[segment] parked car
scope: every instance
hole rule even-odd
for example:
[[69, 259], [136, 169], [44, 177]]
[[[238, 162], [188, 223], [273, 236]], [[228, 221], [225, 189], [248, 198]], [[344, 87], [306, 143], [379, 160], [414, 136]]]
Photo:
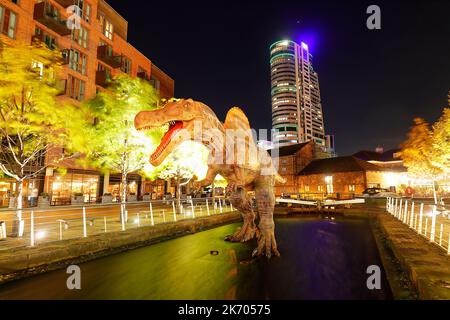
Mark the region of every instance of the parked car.
[[387, 189], [381, 188], [369, 188], [365, 190], [364, 189], [363, 195], [366, 197], [378, 198], [393, 197], [397, 194]]

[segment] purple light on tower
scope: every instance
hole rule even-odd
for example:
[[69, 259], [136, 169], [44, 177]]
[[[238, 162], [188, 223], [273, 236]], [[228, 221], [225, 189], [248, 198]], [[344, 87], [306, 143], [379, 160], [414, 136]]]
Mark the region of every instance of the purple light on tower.
[[302, 42], [301, 41], [301, 45], [303, 49], [308, 51], [308, 45], [306, 43]]

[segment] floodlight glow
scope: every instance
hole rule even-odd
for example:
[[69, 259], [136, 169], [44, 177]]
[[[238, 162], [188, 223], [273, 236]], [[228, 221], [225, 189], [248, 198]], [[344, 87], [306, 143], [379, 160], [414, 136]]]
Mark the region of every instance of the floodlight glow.
[[46, 235], [46, 232], [44, 231], [40, 231], [36, 233], [35, 238], [39, 240], [39, 239], [43, 239]]
[[306, 43], [302, 42], [301, 41], [301, 45], [303, 49], [308, 50], [308, 45]]

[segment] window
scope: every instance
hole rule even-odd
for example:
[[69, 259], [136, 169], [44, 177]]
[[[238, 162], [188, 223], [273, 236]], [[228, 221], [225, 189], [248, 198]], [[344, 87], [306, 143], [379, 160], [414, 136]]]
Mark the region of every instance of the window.
[[44, 66], [43, 63], [35, 60], [33, 60], [32, 63], [32, 69], [37, 71], [39, 74], [41, 78], [42, 78], [44, 70]]
[[113, 40], [113, 34], [114, 28], [112, 23], [103, 16], [100, 16], [100, 26], [101, 24], [103, 34], [108, 38], [108, 39]]
[[83, 75], [87, 74], [86, 73], [87, 58], [86, 55], [74, 49], [71, 49], [69, 55], [69, 68], [82, 74]]
[[323, 192], [323, 186], [322, 185], [318, 185], [317, 189], [319, 193], [320, 192]]
[[355, 192], [356, 188], [355, 189], [355, 185], [349, 185], [348, 187], [348, 191], [351, 192]]
[[84, 48], [87, 48], [88, 44], [88, 30], [82, 27], [79, 28], [81, 29], [74, 29], [71, 36], [72, 40], [76, 42], [81, 46]]
[[305, 192], [309, 192], [310, 190], [310, 189], [309, 185], [305, 185], [304, 188]]
[[49, 34], [45, 32], [41, 29], [37, 27], [36, 27], [35, 31], [35, 35], [37, 35], [41, 36], [42, 41], [46, 44], [47, 48], [51, 50], [55, 50], [57, 47], [57, 42], [56, 38]]
[[17, 17], [15, 13], [1, 6], [0, 7], [0, 32], [7, 35], [8, 37], [13, 38], [15, 37], [16, 26], [17, 22]]
[[333, 187], [333, 177], [331, 176], [326, 176], [325, 179], [327, 191], [327, 193], [332, 193], [334, 192]]
[[85, 92], [85, 85], [84, 81], [81, 80], [70, 75], [69, 75], [68, 79], [67, 88], [67, 95], [71, 98], [79, 101], [83, 101], [84, 100]]
[[131, 74], [131, 70], [132, 66], [131, 60], [124, 56], [122, 58], [121, 72], [122, 70], [124, 73]]

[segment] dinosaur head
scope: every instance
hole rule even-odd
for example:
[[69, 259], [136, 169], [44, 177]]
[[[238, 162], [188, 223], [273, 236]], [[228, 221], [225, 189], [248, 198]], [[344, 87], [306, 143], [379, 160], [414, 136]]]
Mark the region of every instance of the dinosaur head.
[[191, 99], [184, 99], [174, 102], [170, 102], [160, 109], [149, 111], [142, 111], [137, 114], [134, 121], [135, 128], [138, 130], [145, 130], [167, 126], [168, 128], [157, 148], [150, 157], [150, 163], [154, 166], [159, 166], [165, 159], [178, 145], [187, 140], [192, 139], [193, 135], [195, 121], [205, 121], [208, 114], [213, 113], [207, 106], [199, 102], [194, 101]]

